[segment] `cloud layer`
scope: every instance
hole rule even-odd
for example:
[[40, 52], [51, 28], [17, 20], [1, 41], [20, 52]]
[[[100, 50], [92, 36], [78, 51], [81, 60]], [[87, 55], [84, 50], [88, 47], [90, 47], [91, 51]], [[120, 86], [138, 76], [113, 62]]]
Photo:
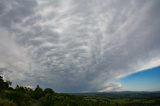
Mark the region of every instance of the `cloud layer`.
[[159, 31], [160, 23], [160, 0], [129, 0], [120, 0], [122, 1], [114, 0], [52, 0], [1, 0], [0, 3], [0, 59], [0, 73], [12, 81], [16, 84], [30, 85], [39, 84], [44, 87], [51, 87], [57, 91], [64, 92], [72, 92], [95, 91], [108, 87], [108, 83], [113, 80], [122, 76], [135, 72], [148, 66], [155, 66], [159, 65], [160, 57], [160, 29]]

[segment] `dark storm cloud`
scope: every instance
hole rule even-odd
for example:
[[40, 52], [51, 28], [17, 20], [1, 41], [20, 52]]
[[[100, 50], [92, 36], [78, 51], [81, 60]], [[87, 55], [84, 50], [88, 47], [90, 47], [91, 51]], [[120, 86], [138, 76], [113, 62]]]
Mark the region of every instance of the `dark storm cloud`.
[[0, 6], [2, 13], [1, 11], [1, 15], [0, 19], [1, 25], [9, 27], [13, 26], [14, 27], [16, 23], [20, 23], [23, 19], [29, 15], [30, 15], [34, 12], [33, 10], [36, 5], [36, 2], [32, 0], [1, 0], [0, 2]]
[[73, 0], [55, 0], [51, 1], [35, 0], [2, 0], [0, 3], [0, 32], [1, 30], [0, 39], [0, 69], [7, 69], [0, 73], [4, 73], [5, 77], [10, 78], [13, 82], [29, 86], [31, 86], [38, 83], [44, 87], [51, 87], [56, 90], [63, 92], [73, 92], [94, 91], [101, 90], [101, 91], [121, 88], [124, 85], [109, 83], [115, 79], [128, 74], [133, 73], [141, 69], [152, 66], [159, 65], [160, 57], [159, 53], [160, 51], [159, 42], [160, 38], [159, 34], [160, 20], [160, 14], [159, 12], [160, 4], [159, 0], [155, 0], [151, 1], [147, 0], [130, 0], [132, 1], [124, 0], [119, 1], [117, 0], [81, 0], [77, 1]]

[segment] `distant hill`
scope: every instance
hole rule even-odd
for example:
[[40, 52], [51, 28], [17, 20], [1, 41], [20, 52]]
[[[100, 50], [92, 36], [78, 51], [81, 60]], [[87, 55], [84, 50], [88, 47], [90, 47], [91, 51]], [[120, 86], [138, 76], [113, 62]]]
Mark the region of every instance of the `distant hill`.
[[149, 92], [145, 91], [123, 91], [119, 92], [97, 92], [83, 93], [71, 93], [71, 95], [87, 96], [95, 97], [106, 98], [147, 98], [160, 97], [160, 91], [152, 91], [154, 92], [147, 91]]

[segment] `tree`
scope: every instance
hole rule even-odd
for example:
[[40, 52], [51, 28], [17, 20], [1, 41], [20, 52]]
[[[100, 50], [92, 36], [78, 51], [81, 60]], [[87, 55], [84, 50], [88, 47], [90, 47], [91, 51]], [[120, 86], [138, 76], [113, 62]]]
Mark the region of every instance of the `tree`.
[[33, 97], [34, 99], [38, 99], [42, 97], [43, 95], [43, 89], [38, 86], [40, 85], [37, 85], [37, 86], [33, 93]]
[[50, 88], [46, 88], [44, 91], [45, 94], [53, 94], [55, 92]]
[[0, 82], [4, 82], [2, 75], [1, 77], [0, 75]]
[[10, 87], [8, 86], [12, 84], [12, 82], [8, 81], [4, 82], [6, 81], [4, 81], [2, 76], [0, 76], [0, 91], [4, 89], [8, 89]]

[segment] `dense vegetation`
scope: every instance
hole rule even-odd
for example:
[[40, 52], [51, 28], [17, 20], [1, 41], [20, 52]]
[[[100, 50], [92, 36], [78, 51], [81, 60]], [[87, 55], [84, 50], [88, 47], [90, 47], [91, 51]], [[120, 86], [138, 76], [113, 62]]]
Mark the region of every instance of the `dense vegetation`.
[[70, 94], [55, 93], [52, 89], [48, 88], [44, 89], [44, 90], [37, 85], [37, 86], [34, 90], [30, 88], [19, 86], [17, 84], [16, 88], [14, 88], [10, 87], [11, 83], [12, 82], [6, 81], [5, 82], [1, 76], [0, 77], [0, 106], [160, 106], [160, 97], [156, 96], [157, 97], [145, 98], [137, 98], [133, 99], [119, 98], [102, 98], [90, 96], [75, 96]]

